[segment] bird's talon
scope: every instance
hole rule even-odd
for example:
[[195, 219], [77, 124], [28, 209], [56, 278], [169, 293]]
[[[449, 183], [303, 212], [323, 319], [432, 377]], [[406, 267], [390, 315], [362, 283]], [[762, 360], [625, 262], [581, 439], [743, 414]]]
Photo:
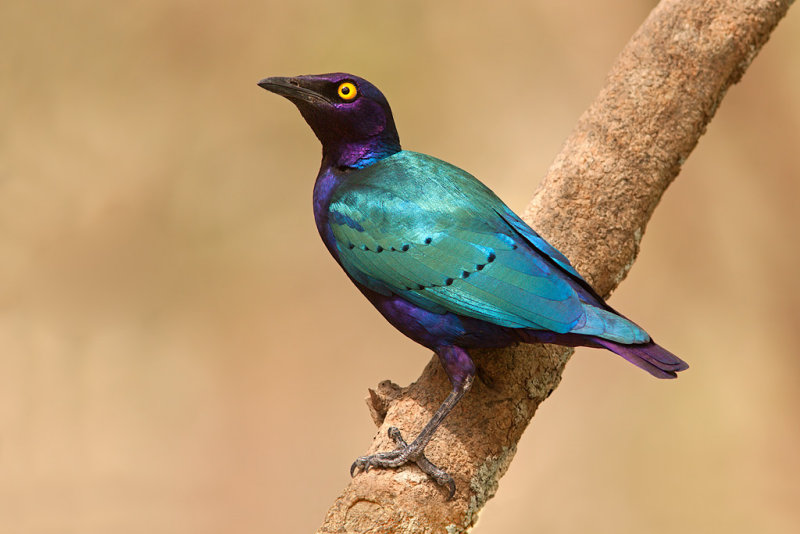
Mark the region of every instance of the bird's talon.
[[405, 440], [404, 440], [400, 431], [397, 427], [390, 427], [388, 431], [388, 435], [396, 444], [397, 448], [394, 452], [399, 454], [409, 447]]
[[452, 500], [455, 494], [456, 490], [456, 486], [454, 480], [450, 476], [448, 480], [444, 483], [448, 488], [448, 494], [447, 501]]
[[396, 427], [390, 427], [388, 430], [388, 437], [393, 440], [396, 444], [400, 445], [400, 442], [405, 443], [402, 437], [400, 430]]

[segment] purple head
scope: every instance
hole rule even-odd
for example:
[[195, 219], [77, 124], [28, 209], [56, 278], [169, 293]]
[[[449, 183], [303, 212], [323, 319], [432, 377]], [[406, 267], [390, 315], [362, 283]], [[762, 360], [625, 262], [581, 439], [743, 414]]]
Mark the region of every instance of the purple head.
[[390, 107], [385, 97], [374, 85], [359, 77], [344, 73], [317, 74], [292, 77], [274, 77], [261, 80], [258, 85], [267, 90], [285, 97], [294, 103], [323, 145], [323, 158], [328, 164], [340, 167], [365, 167], [400, 150], [400, 144]]

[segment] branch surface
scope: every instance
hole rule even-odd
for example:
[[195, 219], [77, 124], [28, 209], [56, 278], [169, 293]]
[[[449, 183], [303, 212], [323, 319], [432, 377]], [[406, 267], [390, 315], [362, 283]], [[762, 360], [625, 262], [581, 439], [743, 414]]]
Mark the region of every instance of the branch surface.
[[[650, 14], [617, 58], [597, 99], [580, 118], [525, 211], [525, 220], [564, 253], [601, 295], [607, 295], [624, 279], [636, 256], [647, 222], [661, 197], [700, 138], [728, 88], [739, 80], [793, 0], [662, 0]], [[482, 506], [492, 497], [516, 450], [516, 445], [540, 403], [556, 388], [572, 349], [547, 345], [522, 345], [501, 350], [471, 351], [482, 376], [444, 422], [426, 449], [426, 455], [453, 475], [458, 490], [453, 500], [445, 501], [446, 493], [414, 466], [357, 474], [328, 511], [319, 533], [462, 533], [473, 525]], [[368, 454], [395, 448], [386, 431], [395, 425], [410, 437], [419, 432], [451, 388], [435, 355], [416, 382], [405, 388], [383, 381], [366, 401], [379, 429]]]

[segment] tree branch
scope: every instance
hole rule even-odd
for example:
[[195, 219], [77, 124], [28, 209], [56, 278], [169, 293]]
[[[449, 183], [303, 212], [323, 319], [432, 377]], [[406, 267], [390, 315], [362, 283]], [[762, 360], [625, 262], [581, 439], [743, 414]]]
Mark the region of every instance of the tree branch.
[[[568, 257], [600, 294], [607, 295], [623, 280], [634, 261], [646, 225], [659, 200], [698, 141], [728, 88], [738, 81], [790, 5], [792, 0], [664, 0], [656, 7], [622, 51], [597, 99], [579, 120], [525, 212], [525, 219]], [[540, 403], [556, 388], [572, 349], [554, 346], [522, 345], [510, 349], [472, 352], [482, 377], [443, 423], [425, 453], [454, 477], [458, 490], [454, 500], [445, 501], [445, 493], [414, 466], [358, 474], [331, 507], [319, 532], [422, 533], [466, 531], [475, 521], [478, 512], [493, 495], [514, 454], [517, 443]], [[393, 449], [386, 430], [395, 425], [410, 437], [417, 434], [451, 388], [435, 356], [417, 381], [403, 389], [385, 381], [367, 400], [379, 430], [368, 453]]]

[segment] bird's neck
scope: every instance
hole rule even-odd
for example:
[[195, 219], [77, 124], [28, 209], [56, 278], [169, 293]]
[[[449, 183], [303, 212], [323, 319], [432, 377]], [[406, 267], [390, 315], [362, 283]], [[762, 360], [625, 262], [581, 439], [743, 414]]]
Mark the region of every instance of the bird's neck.
[[326, 167], [338, 169], [358, 169], [367, 167], [380, 160], [399, 152], [401, 148], [398, 140], [376, 137], [364, 141], [352, 142], [342, 141], [323, 143], [323, 155], [322, 168]]
[[338, 254], [336, 251], [335, 239], [328, 223], [328, 210], [332, 196], [336, 189], [343, 181], [348, 172], [326, 165], [323, 159], [323, 164], [320, 170], [315, 183], [313, 193], [313, 209], [315, 221], [318, 231], [323, 241], [331, 254], [338, 260]]

